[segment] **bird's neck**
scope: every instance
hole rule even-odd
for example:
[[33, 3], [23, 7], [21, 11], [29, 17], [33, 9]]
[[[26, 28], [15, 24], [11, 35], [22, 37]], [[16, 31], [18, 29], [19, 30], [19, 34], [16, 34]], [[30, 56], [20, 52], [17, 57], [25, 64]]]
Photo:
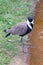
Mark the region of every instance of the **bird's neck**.
[[29, 28], [32, 29], [31, 23], [30, 23], [28, 19], [27, 22], [26, 22]]

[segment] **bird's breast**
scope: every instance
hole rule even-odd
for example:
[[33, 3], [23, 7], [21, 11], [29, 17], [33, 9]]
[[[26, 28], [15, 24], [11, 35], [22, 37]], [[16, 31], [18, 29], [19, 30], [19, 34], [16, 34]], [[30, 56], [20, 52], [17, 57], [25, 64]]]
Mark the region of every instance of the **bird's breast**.
[[23, 34], [18, 36], [24, 36], [31, 32], [32, 30], [32, 28], [31, 30], [27, 24], [27, 31]]

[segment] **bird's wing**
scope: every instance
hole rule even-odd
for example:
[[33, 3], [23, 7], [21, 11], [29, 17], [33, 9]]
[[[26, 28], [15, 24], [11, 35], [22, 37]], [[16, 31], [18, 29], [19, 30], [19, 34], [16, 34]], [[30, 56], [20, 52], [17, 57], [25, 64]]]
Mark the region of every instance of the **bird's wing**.
[[20, 35], [25, 34], [27, 30], [27, 26], [26, 22], [21, 22], [23, 23], [20, 23], [16, 25], [11, 28], [11, 32], [12, 34], [16, 34]]

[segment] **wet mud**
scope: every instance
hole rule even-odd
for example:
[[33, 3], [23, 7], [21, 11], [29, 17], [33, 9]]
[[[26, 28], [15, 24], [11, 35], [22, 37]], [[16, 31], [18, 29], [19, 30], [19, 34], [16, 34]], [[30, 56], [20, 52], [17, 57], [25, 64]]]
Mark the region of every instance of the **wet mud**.
[[[35, 15], [34, 20], [35, 18], [35, 21], [33, 31], [32, 31], [30, 40], [32, 48], [31, 46], [30, 49], [30, 65], [43, 65], [43, 0], [40, 0], [39, 4], [38, 2], [37, 4], [35, 12], [36, 12]], [[29, 59], [28, 61], [29, 57], [28, 56], [27, 61], [28, 65], [29, 65]], [[29, 52], [28, 53], [29, 55]]]

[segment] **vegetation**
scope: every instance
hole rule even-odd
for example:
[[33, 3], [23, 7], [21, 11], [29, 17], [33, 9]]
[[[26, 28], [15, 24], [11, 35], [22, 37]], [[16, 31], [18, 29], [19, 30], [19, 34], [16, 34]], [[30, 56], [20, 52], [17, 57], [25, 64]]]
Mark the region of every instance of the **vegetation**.
[[19, 22], [20, 22], [25, 18], [30, 15], [29, 12], [30, 10], [28, 6], [32, 4], [27, 0], [0, 0], [0, 65], [8, 65], [11, 60], [12, 57], [16, 55], [18, 50], [17, 45], [19, 44], [18, 40], [17, 42], [9, 42], [9, 40], [12, 41], [20, 39], [18, 36], [11, 36], [13, 35], [9, 36], [11, 37], [5, 38], [5, 32], [4, 34], [3, 30], [8, 28], [14, 25]]

